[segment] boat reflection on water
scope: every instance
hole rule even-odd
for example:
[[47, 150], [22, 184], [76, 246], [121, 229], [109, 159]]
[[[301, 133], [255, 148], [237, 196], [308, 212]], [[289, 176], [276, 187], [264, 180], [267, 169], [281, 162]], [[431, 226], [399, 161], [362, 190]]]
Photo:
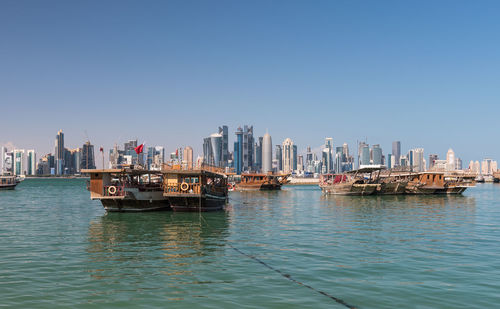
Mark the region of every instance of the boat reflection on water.
[[[89, 262], [92, 267], [90, 272], [93, 279], [111, 279], [115, 280], [131, 276], [143, 276], [137, 280], [147, 280], [148, 275], [161, 275], [173, 276], [181, 280], [186, 280], [186, 276], [193, 272], [197, 264], [204, 263], [210, 263], [215, 259], [215, 255], [222, 253], [228, 233], [229, 220], [226, 212], [200, 213], [186, 213], [159, 212], [155, 213], [108, 213], [91, 223], [88, 232], [89, 246], [87, 250]], [[169, 279], [167, 284], [173, 284]]]
[[437, 212], [441, 209], [462, 209], [468, 212], [474, 212], [476, 207], [476, 202], [474, 197], [459, 195], [399, 195], [377, 196], [361, 197], [363, 196], [333, 196], [323, 195], [321, 198], [322, 203], [326, 204], [328, 208], [337, 207], [353, 211], [370, 212], [374, 212], [380, 209], [390, 210], [391, 209], [424, 209], [430, 212]]

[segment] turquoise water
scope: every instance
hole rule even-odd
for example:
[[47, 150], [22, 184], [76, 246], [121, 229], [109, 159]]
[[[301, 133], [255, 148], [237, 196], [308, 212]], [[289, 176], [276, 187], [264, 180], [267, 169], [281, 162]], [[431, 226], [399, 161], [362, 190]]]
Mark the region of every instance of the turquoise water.
[[230, 204], [225, 212], [194, 214], [165, 212], [132, 214], [122, 213], [106, 214], [98, 201], [90, 201], [84, 180], [41, 180], [29, 179], [20, 184], [15, 191], [0, 192], [0, 306], [25, 308], [86, 307], [263, 308], [346, 308], [342, 304], [316, 291], [321, 291], [357, 308], [496, 308], [500, 302], [500, 186], [491, 184], [479, 185], [460, 196], [326, 197], [315, 186], [287, 187], [282, 192], [230, 193]]

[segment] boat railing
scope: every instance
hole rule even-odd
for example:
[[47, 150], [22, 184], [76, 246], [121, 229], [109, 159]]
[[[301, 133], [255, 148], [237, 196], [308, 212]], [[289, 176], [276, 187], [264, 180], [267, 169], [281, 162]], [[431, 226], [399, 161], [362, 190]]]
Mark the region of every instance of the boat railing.
[[124, 190], [125, 186], [123, 185], [106, 185], [108, 186], [103, 186], [103, 196], [124, 196], [126, 195], [126, 191]]
[[205, 171], [222, 174], [225, 174], [225, 169], [223, 168], [210, 165], [206, 164], [203, 164], [195, 166], [190, 166], [186, 164], [179, 164], [163, 163], [162, 166], [162, 171], [198, 171], [200, 170]]
[[[178, 194], [200, 194], [201, 190], [201, 186], [200, 183], [188, 183], [184, 182], [186, 183], [178, 183], [166, 184], [164, 187], [164, 193], [169, 194], [173, 193]], [[187, 188], [185, 185], [183, 184], [187, 184]]]

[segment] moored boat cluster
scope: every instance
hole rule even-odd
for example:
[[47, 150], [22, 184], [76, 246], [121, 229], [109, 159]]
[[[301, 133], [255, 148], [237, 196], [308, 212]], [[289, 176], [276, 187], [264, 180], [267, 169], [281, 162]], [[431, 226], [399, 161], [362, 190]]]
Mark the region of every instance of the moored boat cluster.
[[[104, 208], [108, 211], [145, 211], [162, 210], [189, 211], [209, 211], [222, 209], [227, 202], [228, 196], [228, 191], [271, 190], [280, 190], [282, 186], [288, 182], [289, 174], [245, 174], [239, 175], [227, 174], [221, 169], [208, 166], [193, 168], [164, 164], [160, 171], [147, 170], [137, 167], [130, 166], [120, 169], [85, 170], [90, 176], [88, 187], [92, 200], [100, 200]], [[419, 173], [386, 171], [379, 168], [364, 168], [342, 174], [326, 174], [321, 176], [319, 185], [324, 194], [349, 195], [398, 194], [460, 194], [467, 188], [475, 185], [474, 177], [466, 175], [454, 175], [441, 172], [423, 172]]]
[[374, 194], [385, 195], [418, 194], [462, 194], [466, 189], [475, 185], [474, 175], [460, 174], [456, 174], [434, 171], [426, 172], [390, 171], [385, 171], [381, 168], [364, 168], [341, 174], [330, 174], [322, 175], [319, 186], [325, 194], [344, 195], [370, 195]]

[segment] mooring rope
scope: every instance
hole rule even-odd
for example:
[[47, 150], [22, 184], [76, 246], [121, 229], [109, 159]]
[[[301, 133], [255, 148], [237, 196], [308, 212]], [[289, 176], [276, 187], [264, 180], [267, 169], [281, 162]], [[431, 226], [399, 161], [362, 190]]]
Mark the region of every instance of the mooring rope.
[[309, 285], [295, 279], [288, 274], [283, 273], [282, 271], [273, 267], [261, 260], [254, 256], [248, 254], [230, 244], [227, 245], [237, 252], [247, 257], [256, 261], [269, 269], [274, 271], [289, 280], [297, 284], [305, 287], [327, 297], [336, 302], [348, 308], [352, 309], [356, 309], [356, 307], [349, 304], [343, 300], [339, 298], [333, 296], [323, 291], [317, 289]]
[[[233, 246], [232, 244], [228, 243], [227, 245], [234, 250], [242, 255], [251, 259], [259, 263], [269, 269], [279, 274], [285, 278], [301, 286], [303, 286], [322, 295], [323, 295], [347, 308], [352, 309], [358, 308], [349, 304], [343, 300], [327, 293], [295, 279], [288, 274], [283, 273], [282, 271], [273, 267], [256, 257], [246, 253], [243, 251]], [[204, 221], [207, 226], [210, 226], [203, 216], [200, 211], [199, 218]]]

